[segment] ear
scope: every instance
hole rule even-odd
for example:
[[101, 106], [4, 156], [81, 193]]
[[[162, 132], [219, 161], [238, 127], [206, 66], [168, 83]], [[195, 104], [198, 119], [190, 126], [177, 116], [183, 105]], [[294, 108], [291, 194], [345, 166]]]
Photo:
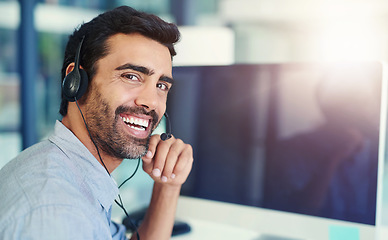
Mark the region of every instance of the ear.
[[[66, 76], [72, 71], [73, 71], [75, 64], [74, 62], [73, 62], [69, 64], [66, 69]], [[80, 69], [83, 69], [82, 65], [81, 67], [80, 65]]]
[[69, 64], [66, 69], [66, 76], [74, 69], [75, 63], [73, 62]]

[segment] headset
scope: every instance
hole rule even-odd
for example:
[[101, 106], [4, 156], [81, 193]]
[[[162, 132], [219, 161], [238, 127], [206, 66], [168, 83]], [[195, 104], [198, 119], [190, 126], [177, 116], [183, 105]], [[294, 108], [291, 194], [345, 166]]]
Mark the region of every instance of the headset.
[[77, 49], [74, 62], [75, 62], [75, 64], [73, 70], [69, 73], [67, 75], [64, 79], [62, 83], [62, 92], [65, 99], [71, 102], [74, 102], [81, 98], [86, 91], [86, 90], [88, 86], [88, 76], [85, 70], [81, 69], [79, 66], [79, 62], [80, 54], [82, 46], [85, 36], [83, 36], [77, 48]]
[[167, 123], [166, 130], [166, 132], [161, 134], [160, 136], [161, 140], [165, 141], [171, 138], [172, 137], [171, 128], [171, 123], [168, 116], [167, 112], [165, 112], [164, 115], [166, 119]]

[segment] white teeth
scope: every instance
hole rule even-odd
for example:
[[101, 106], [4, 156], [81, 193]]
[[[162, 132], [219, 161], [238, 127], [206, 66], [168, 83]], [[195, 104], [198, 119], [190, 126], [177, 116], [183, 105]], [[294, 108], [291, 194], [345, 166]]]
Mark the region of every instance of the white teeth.
[[129, 127], [139, 130], [145, 130], [142, 128], [147, 128], [149, 125], [149, 121], [144, 119], [137, 118], [131, 117], [130, 118], [126, 117], [122, 117], [123, 121], [128, 124], [132, 124], [137, 125], [142, 127], [132, 126]]
[[129, 127], [134, 129], [144, 131], [145, 129], [141, 127], [136, 127], [132, 125], [129, 126]]

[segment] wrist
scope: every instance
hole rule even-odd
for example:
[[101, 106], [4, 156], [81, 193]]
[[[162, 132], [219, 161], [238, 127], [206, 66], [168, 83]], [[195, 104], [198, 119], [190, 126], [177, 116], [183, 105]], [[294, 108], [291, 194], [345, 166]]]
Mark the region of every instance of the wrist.
[[160, 192], [158, 193], [160, 194], [167, 195], [171, 195], [171, 197], [179, 195], [181, 190], [181, 185], [176, 185], [164, 183], [159, 182], [155, 182], [154, 185], [154, 191]]

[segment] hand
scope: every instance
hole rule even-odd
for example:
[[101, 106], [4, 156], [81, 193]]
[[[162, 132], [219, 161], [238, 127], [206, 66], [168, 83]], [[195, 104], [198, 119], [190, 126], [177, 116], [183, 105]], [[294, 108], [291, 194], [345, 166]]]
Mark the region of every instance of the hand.
[[191, 145], [184, 143], [181, 139], [177, 139], [173, 136], [169, 139], [165, 141], [161, 140], [159, 135], [152, 135], [150, 141], [149, 148], [147, 154], [143, 158], [143, 170], [150, 175], [152, 179], [156, 182], [180, 186], [185, 182], [191, 170], [193, 161], [193, 151]]

